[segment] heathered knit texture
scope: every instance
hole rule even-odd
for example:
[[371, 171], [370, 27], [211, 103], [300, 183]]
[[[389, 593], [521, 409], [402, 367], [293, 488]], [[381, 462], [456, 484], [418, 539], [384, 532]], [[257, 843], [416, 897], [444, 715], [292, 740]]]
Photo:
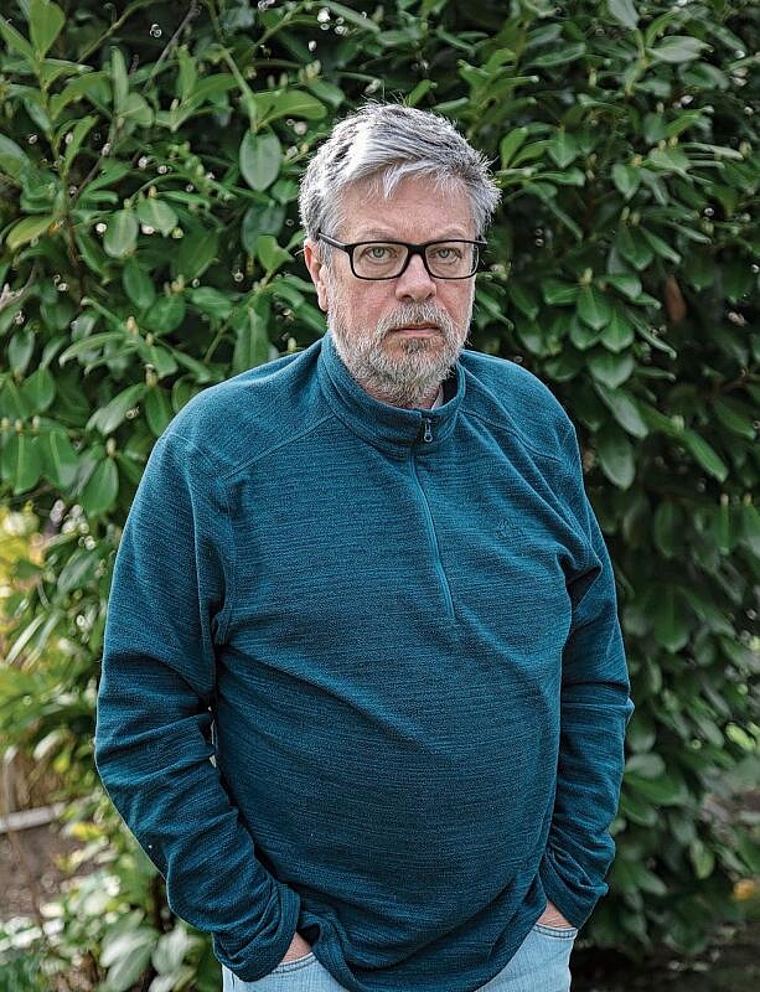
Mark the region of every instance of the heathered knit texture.
[[283, 959], [296, 927], [312, 942], [317, 959], [351, 992], [472, 992], [505, 967], [550, 898], [574, 925], [583, 924], [601, 893], [614, 848], [608, 830], [619, 796], [624, 728], [630, 707], [611, 566], [584, 492], [576, 438], [567, 417], [546, 388], [517, 365], [466, 351], [448, 385], [449, 400], [435, 411], [401, 410], [374, 401], [352, 381], [328, 337], [300, 354], [248, 372], [200, 394], [176, 418], [153, 451], [123, 535], [111, 595], [97, 727], [97, 765], [115, 805], [166, 879], [171, 906], [190, 923], [214, 933], [218, 958], [243, 980], [261, 979]]

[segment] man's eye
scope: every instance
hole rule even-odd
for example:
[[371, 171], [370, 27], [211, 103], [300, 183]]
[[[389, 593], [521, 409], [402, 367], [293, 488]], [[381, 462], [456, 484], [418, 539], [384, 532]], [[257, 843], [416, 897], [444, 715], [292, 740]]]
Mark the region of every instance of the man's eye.
[[391, 245], [372, 244], [365, 247], [362, 251], [361, 256], [362, 260], [373, 262], [385, 262], [395, 258], [396, 252]]
[[433, 249], [431, 253], [433, 259], [440, 262], [449, 263], [459, 261], [463, 257], [461, 249], [455, 246], [447, 245], [442, 245]]

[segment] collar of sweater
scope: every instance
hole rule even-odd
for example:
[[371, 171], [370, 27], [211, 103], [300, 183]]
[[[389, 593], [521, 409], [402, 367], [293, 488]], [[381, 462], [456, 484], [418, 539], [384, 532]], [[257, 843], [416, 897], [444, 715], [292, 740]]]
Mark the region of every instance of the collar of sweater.
[[338, 355], [329, 332], [323, 339], [318, 364], [318, 373], [321, 389], [334, 412], [348, 428], [370, 443], [396, 457], [407, 457], [411, 454], [425, 455], [436, 450], [453, 432], [465, 391], [465, 377], [460, 362], [456, 363], [444, 385], [444, 403], [435, 409], [414, 408], [410, 409], [396, 407], [376, 400], [357, 384]]

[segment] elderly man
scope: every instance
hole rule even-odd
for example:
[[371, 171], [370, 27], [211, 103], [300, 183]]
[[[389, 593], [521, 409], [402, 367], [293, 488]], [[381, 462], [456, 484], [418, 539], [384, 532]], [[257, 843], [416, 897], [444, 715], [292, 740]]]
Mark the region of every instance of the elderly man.
[[482, 157], [441, 117], [400, 106], [369, 105], [336, 126], [308, 167], [300, 193], [306, 260], [330, 333], [305, 351], [243, 374], [200, 394], [177, 416], [153, 451], [123, 535], [111, 598], [98, 717], [97, 763], [114, 802], [166, 881], [170, 904], [181, 917], [213, 934], [227, 989], [275, 992], [559, 992], [568, 988], [572, 940], [602, 893], [614, 846], [607, 831], [618, 801], [624, 731], [630, 704], [610, 563], [586, 496], [574, 430], [559, 404], [538, 380], [514, 363], [461, 350], [468, 334], [482, 238], [499, 196]]

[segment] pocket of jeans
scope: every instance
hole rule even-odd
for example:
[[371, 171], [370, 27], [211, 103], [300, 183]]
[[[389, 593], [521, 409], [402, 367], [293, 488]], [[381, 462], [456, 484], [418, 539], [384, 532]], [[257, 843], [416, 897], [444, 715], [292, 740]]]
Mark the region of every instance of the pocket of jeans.
[[313, 951], [302, 957], [285, 962], [281, 962], [269, 975], [283, 975], [298, 971], [315, 963], [317, 960]]
[[560, 927], [548, 926], [541, 923], [537, 923], [533, 927], [534, 931], [548, 937], [561, 940], [572, 940], [576, 938], [579, 931], [574, 927]]

